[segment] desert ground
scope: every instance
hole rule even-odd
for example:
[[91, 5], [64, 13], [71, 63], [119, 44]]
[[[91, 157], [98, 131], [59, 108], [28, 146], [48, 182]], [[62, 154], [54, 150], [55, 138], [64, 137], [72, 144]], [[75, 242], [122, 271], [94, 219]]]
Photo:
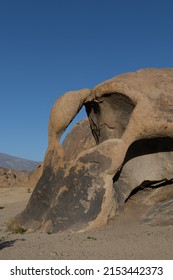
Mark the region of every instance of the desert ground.
[[146, 211], [145, 207], [136, 202], [137, 200], [132, 197], [127, 202], [123, 211], [113, 219], [105, 226], [96, 230], [90, 231], [83, 233], [75, 233], [71, 231], [63, 232], [54, 234], [50, 234], [39, 232], [21, 234], [8, 231], [8, 224], [14, 216], [23, 210], [31, 195], [26, 188], [0, 188], [0, 260], [28, 259], [32, 260], [53, 259], [65, 259], [70, 260], [81, 259], [86, 260], [91, 259], [129, 259], [150, 260], [157, 259], [173, 259], [173, 226], [153, 226], [141, 223], [141, 217]]

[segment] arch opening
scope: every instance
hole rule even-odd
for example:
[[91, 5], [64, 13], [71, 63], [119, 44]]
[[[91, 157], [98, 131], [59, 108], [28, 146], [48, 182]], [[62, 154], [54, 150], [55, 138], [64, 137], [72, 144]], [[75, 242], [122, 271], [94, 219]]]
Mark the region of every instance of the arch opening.
[[85, 104], [86, 111], [90, 122], [90, 126], [94, 137], [97, 144], [101, 143], [106, 140], [111, 139], [120, 139], [122, 136], [128, 124], [131, 114], [135, 107], [135, 103], [127, 96], [121, 93], [115, 92], [111, 93], [106, 93], [92, 101]]

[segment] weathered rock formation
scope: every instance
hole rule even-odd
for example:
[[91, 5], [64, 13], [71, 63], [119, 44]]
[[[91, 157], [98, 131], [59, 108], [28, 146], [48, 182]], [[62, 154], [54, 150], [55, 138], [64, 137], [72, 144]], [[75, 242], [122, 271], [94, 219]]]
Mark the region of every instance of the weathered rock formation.
[[25, 185], [29, 178], [29, 172], [27, 171], [19, 171], [6, 168], [0, 167], [0, 188], [15, 187], [20, 187]]
[[42, 174], [42, 164], [39, 164], [37, 168], [33, 171], [32, 172], [26, 171], [19, 171], [17, 170], [0, 167], [0, 188], [9, 188], [7, 187], [14, 188], [23, 187], [31, 191], [35, 186], [39, 179]]
[[[43, 173], [37, 185], [25, 210], [15, 218], [15, 226], [21, 226], [27, 229], [41, 229], [51, 233], [70, 228], [74, 230], [86, 230], [103, 225], [121, 209], [128, 198], [136, 188], [155, 187], [171, 184], [173, 179], [173, 153], [173, 69], [145, 69], [132, 73], [124, 74], [102, 83], [91, 90], [87, 89], [66, 93], [56, 101], [51, 111], [49, 125], [49, 143], [44, 160]], [[60, 145], [60, 137], [84, 104], [85, 106], [95, 144], [91, 136], [86, 121], [74, 128], [76, 132], [72, 135], [70, 146], [68, 144]]]

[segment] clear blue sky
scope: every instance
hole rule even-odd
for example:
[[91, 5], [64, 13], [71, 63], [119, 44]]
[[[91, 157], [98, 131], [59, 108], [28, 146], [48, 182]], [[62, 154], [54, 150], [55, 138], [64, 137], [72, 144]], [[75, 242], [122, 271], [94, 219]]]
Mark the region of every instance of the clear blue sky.
[[[51, 108], [56, 99], [66, 91], [79, 89], [85, 87], [92, 87], [105, 80], [122, 73], [148, 67], [173, 67], [173, 0], [167, 0], [71, 0], [0, 0], [0, 151], [16, 156], [39, 161], [43, 160], [48, 141], [47, 132], [48, 121]], [[84, 117], [84, 111], [82, 111], [76, 121]]]

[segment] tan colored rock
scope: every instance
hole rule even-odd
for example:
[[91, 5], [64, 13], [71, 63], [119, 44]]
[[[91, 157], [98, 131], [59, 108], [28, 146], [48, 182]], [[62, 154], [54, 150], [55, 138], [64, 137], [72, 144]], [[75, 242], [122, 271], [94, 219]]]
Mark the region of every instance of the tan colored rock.
[[35, 188], [35, 187], [39, 180], [42, 175], [43, 171], [43, 163], [40, 163], [35, 170], [29, 173], [29, 175], [27, 187], [28, 189], [32, 189]]
[[29, 177], [29, 171], [19, 171], [1, 167], [0, 170], [0, 188], [17, 187], [24, 187], [27, 183], [28, 185]]
[[52, 111], [51, 109], [49, 124], [48, 132], [49, 140], [49, 144], [45, 157], [44, 162], [44, 166], [50, 165], [57, 170], [57, 168], [62, 167], [64, 164], [64, 151], [62, 147], [59, 142], [62, 135], [68, 126], [72, 121], [83, 105], [90, 94], [90, 90], [88, 89], [83, 89], [78, 91], [68, 92], [66, 93], [57, 100], [53, 106]]
[[[49, 145], [44, 160], [43, 173], [38, 183], [26, 208], [16, 219], [16, 223], [27, 229], [33, 228], [36, 229], [35, 224], [37, 224], [37, 229], [45, 228], [49, 224], [49, 230], [53, 232], [70, 228], [76, 230], [84, 230], [97, 227], [106, 224], [109, 218], [113, 217], [117, 212], [120, 206], [123, 206], [131, 191], [138, 186], [132, 183], [128, 186], [127, 182], [125, 191], [117, 182], [126, 163], [136, 157], [147, 154], [166, 152], [170, 153], [172, 148], [173, 128], [173, 69], [156, 69], [146, 69], [131, 73], [124, 74], [102, 83], [91, 90], [85, 89], [80, 91], [68, 92], [58, 99], [52, 109], [49, 124]], [[86, 150], [82, 150], [75, 144], [79, 154], [74, 152], [65, 156], [65, 152], [59, 141], [62, 134], [83, 105], [85, 105], [89, 120], [91, 129], [97, 145], [93, 146]], [[160, 141], [169, 144], [166, 151], [164, 145], [160, 146]], [[147, 173], [144, 182], [148, 180]], [[161, 180], [166, 179], [161, 176]]]
[[73, 159], [77, 158], [80, 153], [95, 146], [95, 141], [93, 137], [90, 129], [90, 125], [88, 119], [84, 119], [84, 120], [74, 126], [71, 132], [67, 135], [62, 144], [62, 146], [64, 150], [65, 156], [65, 160], [68, 161], [75, 160]]
[[20, 171], [12, 169], [4, 168], [0, 167], [0, 188], [6, 188], [10, 187], [11, 188], [15, 188], [22, 187], [31, 192], [35, 187], [38, 181], [42, 174], [43, 166], [41, 163], [35, 170], [31, 172], [29, 171]]

